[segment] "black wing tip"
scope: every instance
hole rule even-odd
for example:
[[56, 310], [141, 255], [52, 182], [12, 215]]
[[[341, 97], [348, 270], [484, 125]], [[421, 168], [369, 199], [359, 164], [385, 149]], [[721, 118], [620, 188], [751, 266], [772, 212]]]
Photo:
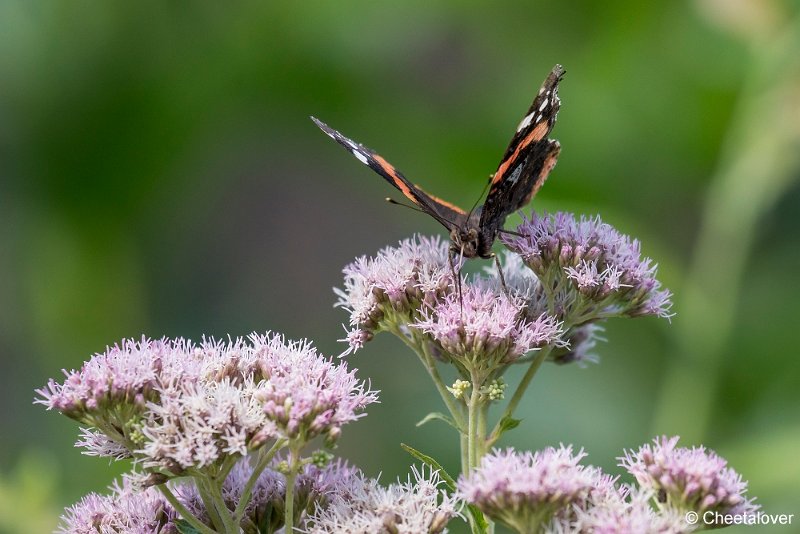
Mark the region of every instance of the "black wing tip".
[[311, 120], [315, 123], [317, 127], [321, 129], [325, 134], [334, 139], [338, 141], [337, 134], [341, 137], [341, 134], [329, 126], [325, 123], [313, 116], [310, 116]]
[[324, 130], [329, 128], [327, 124], [318, 119], [312, 115], [308, 116], [319, 128]]
[[561, 64], [556, 64], [551, 70], [544, 85], [550, 86], [557, 85], [562, 79], [567, 72]]

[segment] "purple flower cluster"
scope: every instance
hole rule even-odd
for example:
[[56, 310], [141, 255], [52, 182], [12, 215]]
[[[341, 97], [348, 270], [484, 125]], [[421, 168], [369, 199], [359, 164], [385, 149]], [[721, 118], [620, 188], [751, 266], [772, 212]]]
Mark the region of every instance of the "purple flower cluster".
[[177, 475], [191, 467], [202, 468], [217, 464], [232, 454], [242, 456], [272, 440], [283, 438], [305, 442], [320, 434], [332, 441], [338, 437], [342, 425], [361, 417], [361, 411], [369, 404], [377, 401], [377, 394], [366, 387], [344, 363], [335, 363], [319, 354], [308, 341], [286, 341], [282, 336], [270, 333], [224, 343], [205, 339], [199, 346], [184, 340], [126, 341], [95, 356], [79, 370], [69, 372], [63, 385], [52, 381], [38, 392], [40, 402], [88, 425], [79, 444], [87, 448], [89, 453], [117, 458], [132, 456], [142, 461], [146, 468], [160, 468]]
[[634, 452], [627, 452], [619, 464], [635, 476], [639, 486], [617, 486], [617, 480], [593, 467], [580, 465], [584, 452], [573, 454], [571, 447], [550, 448], [534, 453], [496, 450], [483, 458], [479, 466], [467, 476], [462, 475], [458, 482], [458, 497], [475, 506], [492, 519], [502, 523], [521, 534], [544, 532], [551, 534], [581, 533], [592, 534], [637, 534], [641, 532], [660, 534], [674, 534], [691, 532], [704, 525], [692, 525], [686, 522], [686, 511], [694, 511], [701, 515], [708, 510], [725, 515], [744, 515], [756, 513], [758, 508], [745, 494], [747, 485], [727, 464], [725, 460], [701, 447], [690, 449], [676, 448], [677, 438], [660, 438]]
[[[320, 507], [326, 506], [333, 494], [345, 491], [358, 481], [361, 472], [340, 459], [322, 468], [307, 463], [295, 481], [294, 500], [294, 516], [302, 523], [306, 515]], [[286, 494], [286, 477], [279, 471], [282, 458], [274, 459], [269, 468], [261, 472], [252, 488], [251, 500], [245, 507], [241, 525], [245, 532], [276, 532], [283, 526]], [[221, 488], [223, 499], [227, 507], [232, 511], [236, 508], [242, 497], [244, 489], [253, 472], [253, 467], [247, 459], [243, 459], [231, 470]], [[179, 501], [196, 517], [209, 526], [211, 522], [204, 503], [196, 486], [192, 484], [179, 483], [172, 486]]]
[[630, 472], [641, 486], [659, 495], [659, 500], [669, 506], [684, 510], [691, 510], [701, 514], [706, 511], [737, 515], [754, 514], [760, 507], [750, 499], [746, 498], [747, 484], [736, 471], [727, 466], [727, 461], [703, 446], [690, 448], [677, 447], [678, 436], [669, 438], [663, 437], [655, 439], [652, 445], [646, 444], [637, 451], [626, 451], [624, 456], [619, 458], [621, 466]]
[[592, 490], [605, 479], [598, 468], [581, 465], [579, 461], [586, 456], [584, 452], [573, 453], [571, 446], [557, 448], [548, 448], [542, 451], [518, 453], [511, 449], [503, 451], [496, 450], [484, 457], [478, 467], [467, 476], [462, 475], [458, 482], [458, 494], [461, 499], [476, 506], [489, 517], [521, 533], [537, 532], [541, 525], [548, 523], [555, 514], [573, 504], [585, 502]]
[[508, 288], [514, 296], [507, 296], [499, 281], [497, 273], [462, 280], [459, 294], [448, 258], [448, 244], [439, 239], [418, 237], [380, 251], [374, 258], [361, 258], [345, 268], [345, 288], [336, 290], [339, 297], [338, 305], [350, 310], [350, 329], [346, 339], [350, 353], [360, 348], [379, 330], [388, 330], [405, 337], [416, 345], [431, 345], [434, 354], [443, 360], [455, 363], [463, 369], [478, 366], [490, 371], [515, 361], [528, 352], [549, 345], [563, 347], [560, 322], [547, 313], [545, 303], [528, 300], [537, 293], [538, 279], [517, 260], [518, 269], [510, 270]]
[[413, 471], [414, 481], [410, 477], [406, 483], [399, 482], [383, 488], [376, 479], [370, 479], [361, 475], [350, 480], [350, 484], [333, 493], [327, 506], [320, 507], [308, 519], [306, 528], [301, 531], [310, 534], [437, 534], [445, 532], [448, 522], [458, 514], [455, 500], [441, 488], [442, 481], [437, 471], [427, 470], [418, 471], [415, 467]]
[[644, 533], [653, 534], [678, 534], [691, 532], [694, 528], [686, 522], [684, 514], [675, 510], [664, 508], [657, 510], [652, 506], [653, 494], [646, 489], [623, 486], [603, 492], [591, 492], [588, 504], [582, 507], [578, 506], [573, 507], [573, 514], [564, 514], [545, 529], [551, 533], [634, 534]]
[[112, 406], [119, 410], [124, 406], [130, 411], [143, 410], [147, 401], [157, 397], [156, 389], [160, 384], [174, 380], [195, 380], [200, 376], [202, 360], [192, 343], [179, 339], [174, 341], [141, 339], [141, 341], [125, 340], [100, 354], [96, 354], [77, 371], [65, 372], [66, 380], [61, 384], [50, 378], [47, 386], [36, 391], [41, 397], [37, 402], [86, 424], [92, 424], [94, 416]]
[[148, 534], [175, 534], [179, 532], [175, 524], [177, 513], [156, 488], [149, 488], [138, 492], [125, 478], [122, 485], [114, 484], [109, 495], [89, 494], [76, 504], [64, 510], [57, 533], [66, 534], [113, 533]]
[[387, 247], [379, 251], [375, 257], [361, 257], [344, 268], [344, 289], [334, 289], [339, 298], [336, 304], [349, 312], [352, 331], [347, 336], [352, 349], [356, 350], [377, 331], [394, 325], [407, 324], [416, 317], [421, 306], [433, 304], [438, 298], [452, 291], [453, 277], [448, 258], [448, 244], [437, 237], [431, 238], [417, 236], [403, 241], [396, 247]]
[[[181, 530], [176, 524], [180, 519], [174, 508], [155, 487], [139, 488], [131, 479], [124, 477], [122, 485], [114, 484], [109, 495], [89, 494], [78, 503], [66, 509], [58, 532], [66, 534], [85, 534], [97, 532], [120, 532], [140, 534], [177, 533]], [[350, 491], [354, 484], [360, 487], [364, 479], [358, 470], [339, 460], [323, 468], [307, 465], [295, 482], [295, 517], [302, 518], [313, 510], [326, 505], [332, 495]], [[244, 511], [241, 524], [245, 532], [276, 532], [283, 526], [286, 479], [277, 469], [281, 460], [277, 459], [259, 475], [252, 489], [252, 496]], [[224, 501], [231, 511], [235, 509], [253, 472], [252, 467], [247, 459], [243, 459], [232, 468], [221, 488]], [[168, 484], [179, 503], [210, 528], [212, 524], [197, 487], [191, 483], [182, 481]]]
[[517, 228], [518, 235], [506, 234], [501, 239], [512, 252], [505, 254], [502, 268], [506, 286], [502, 286], [499, 273], [494, 267], [488, 268], [488, 276], [463, 279], [460, 294], [448, 258], [448, 243], [436, 238], [416, 237], [384, 249], [372, 258], [362, 257], [346, 267], [344, 288], [335, 290], [340, 298], [336, 304], [350, 311], [350, 326], [345, 340], [349, 346], [347, 353], [360, 349], [377, 331], [386, 330], [405, 336], [410, 326], [431, 337], [437, 354], [458, 359], [470, 358], [481, 352], [486, 360], [506, 364], [517, 360], [528, 351], [550, 345], [548, 359], [560, 363], [593, 361], [591, 350], [597, 342], [598, 323], [611, 317], [652, 315], [670, 318], [671, 295], [656, 278], [656, 267], [650, 259], [642, 257], [639, 243], [596, 218], [576, 218], [570, 214], [534, 215]]
[[571, 317], [574, 324], [581, 324], [589, 319], [618, 315], [639, 316], [643, 315], [670, 316], [670, 292], [662, 289], [656, 277], [656, 267], [649, 258], [642, 258], [639, 241], [622, 234], [596, 217], [576, 219], [572, 214], [564, 213], [538, 215], [533, 213], [531, 218], [523, 222], [516, 230], [520, 235], [505, 234], [501, 239], [510, 249], [521, 256], [523, 261], [541, 280], [546, 291], [554, 293], [566, 292], [559, 296], [564, 309], [557, 310], [559, 317]]
[[354, 370], [349, 370], [344, 362], [335, 363], [319, 354], [308, 341], [287, 342], [276, 336], [254, 336], [250, 337], [253, 343], [253, 350], [258, 356], [258, 364], [263, 381], [255, 395], [269, 418], [276, 423], [282, 436], [292, 440], [299, 439], [306, 441], [323, 434], [331, 442], [338, 438], [342, 426], [363, 416], [362, 410], [368, 405], [378, 401], [377, 392], [369, 390], [367, 386], [356, 378]]
[[560, 344], [560, 324], [553, 318], [544, 313], [532, 320], [526, 319], [523, 306], [485, 285], [464, 285], [460, 300], [458, 294], [452, 293], [438, 300], [432, 306], [421, 309], [420, 318], [410, 325], [431, 336], [445, 354], [458, 362], [469, 362], [471, 367], [482, 366], [491, 370], [502, 364], [511, 363], [528, 352], [550, 344]]

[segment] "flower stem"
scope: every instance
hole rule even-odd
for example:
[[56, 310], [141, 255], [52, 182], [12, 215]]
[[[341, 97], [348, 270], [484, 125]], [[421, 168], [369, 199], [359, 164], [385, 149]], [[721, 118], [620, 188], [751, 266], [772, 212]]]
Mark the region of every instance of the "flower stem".
[[215, 531], [205, 525], [182, 504], [172, 492], [166, 484], [160, 484], [157, 487], [172, 506], [180, 515], [182, 519], [186, 521], [195, 529], [202, 534], [215, 534]]
[[226, 533], [231, 534], [238, 534], [240, 529], [225, 501], [221, 491], [224, 480], [216, 477], [209, 480], [209, 489], [223, 526]]
[[294, 531], [294, 497], [295, 483], [300, 464], [299, 460], [299, 451], [297, 446], [293, 445], [290, 447], [289, 462], [289, 470], [286, 476], [286, 490], [285, 505], [284, 530], [286, 534], [292, 534]]
[[212, 523], [218, 531], [224, 532], [224, 525], [219, 513], [215, 502], [209, 490], [207, 477], [204, 475], [193, 476], [193, 480], [206, 510]]
[[433, 382], [454, 421], [462, 432], [466, 431], [462, 410], [451, 393], [447, 389], [439, 373], [435, 363], [430, 355], [416, 343], [413, 342], [397, 328], [392, 328], [390, 331], [399, 338], [410, 348], [415, 352], [420, 359]]
[[480, 386], [476, 374], [472, 373], [472, 391], [468, 407], [468, 471], [471, 471], [477, 464], [478, 458], [478, 454], [477, 450], [478, 446], [478, 418], [480, 409], [479, 402], [480, 393], [479, 392]]
[[250, 500], [253, 488], [261, 474], [278, 451], [286, 445], [286, 439], [279, 439], [266, 453], [261, 449], [258, 460], [253, 469], [252, 473], [246, 483], [243, 490], [238, 504], [234, 512], [234, 519], [239, 525], [244, 514], [246, 507]]

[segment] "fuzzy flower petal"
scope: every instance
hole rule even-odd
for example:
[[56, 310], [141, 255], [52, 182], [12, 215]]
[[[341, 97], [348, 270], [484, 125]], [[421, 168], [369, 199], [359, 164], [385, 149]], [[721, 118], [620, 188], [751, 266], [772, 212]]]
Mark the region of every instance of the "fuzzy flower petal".
[[685, 520], [685, 515], [667, 508], [657, 509], [651, 505], [653, 496], [650, 491], [626, 486], [622, 486], [605, 492], [593, 493], [586, 506], [574, 506], [574, 514], [563, 514], [544, 530], [549, 534], [562, 533], [621, 534], [683, 534], [695, 530]]
[[337, 439], [343, 425], [362, 417], [364, 407], [378, 401], [377, 392], [370, 390], [368, 385], [356, 378], [355, 371], [348, 369], [345, 362], [336, 363], [320, 355], [312, 345], [306, 341], [288, 342], [281, 337], [253, 335], [251, 339], [265, 379], [255, 394], [268, 417], [277, 424], [280, 433], [291, 440], [300, 437], [307, 441], [324, 434], [328, 440], [333, 441]]
[[68, 372], [64, 383], [51, 382], [39, 391], [37, 401], [87, 425], [79, 444], [89, 453], [118, 459], [132, 457], [148, 468], [159, 468], [178, 476], [189, 468], [206, 468], [231, 455], [241, 456], [279, 437], [310, 439], [321, 434], [332, 442], [337, 438], [343, 425], [362, 416], [364, 407], [377, 400], [377, 394], [356, 378], [354, 371], [319, 354], [308, 341], [290, 341], [277, 334], [268, 333], [224, 342], [206, 338], [198, 345], [186, 340], [126, 341], [92, 357], [80, 370]]
[[726, 514], [742, 515], [755, 513], [760, 507], [746, 497], [747, 483], [731, 468], [727, 466], [727, 461], [703, 446], [690, 448], [677, 447], [678, 436], [670, 438], [664, 437], [655, 439], [652, 445], [646, 444], [637, 451], [626, 451], [625, 456], [619, 458], [620, 464], [634, 476], [641, 487], [648, 489], [660, 496], [660, 500], [668, 505], [685, 511], [690, 510], [700, 513], [711, 511]]
[[353, 479], [332, 496], [329, 505], [319, 508], [311, 515], [303, 532], [310, 534], [435, 534], [446, 532], [446, 525], [457, 513], [455, 500], [440, 488], [442, 481], [437, 472], [413, 469], [414, 481], [409, 477], [408, 481], [383, 487], [374, 479], [369, 479], [361, 475]]
[[400, 242], [399, 246], [383, 248], [374, 258], [362, 257], [344, 268], [344, 288], [334, 290], [339, 298], [336, 304], [350, 312], [350, 324], [356, 333], [348, 336], [348, 340], [354, 352], [379, 329], [406, 322], [412, 319], [422, 303], [430, 304], [439, 297], [451, 291], [453, 277], [448, 258], [448, 243], [437, 237], [431, 238], [418, 236]]
[[457, 360], [476, 362], [483, 359], [485, 367], [492, 368], [500, 364], [511, 363], [526, 353], [549, 344], [560, 344], [560, 324], [553, 318], [544, 313], [532, 320], [525, 319], [523, 306], [489, 288], [477, 285], [464, 285], [461, 300], [457, 294], [451, 294], [441, 299], [428, 309], [423, 309], [420, 318], [412, 326], [431, 336], [446, 354]]
[[[656, 279], [656, 266], [650, 259], [641, 257], [640, 242], [623, 234], [596, 217], [576, 219], [572, 214], [563, 213], [534, 215], [516, 228], [520, 236], [509, 234], [500, 238], [513, 251], [519, 254], [523, 260], [542, 280], [557, 281], [565, 276], [571, 283], [572, 297], [565, 299], [568, 306], [584, 308], [588, 302], [602, 309], [598, 316], [625, 315], [633, 316], [650, 315], [670, 317], [671, 295]], [[585, 310], [567, 309], [564, 314], [577, 314]]]
[[549, 448], [534, 453], [526, 452], [521, 453], [510, 449], [504, 451], [496, 450], [483, 458], [479, 466], [468, 476], [461, 475], [458, 482], [458, 496], [467, 502], [476, 506], [488, 516], [519, 532], [534, 532], [542, 525], [546, 524], [557, 513], [576, 503], [584, 502], [603, 476], [599, 469], [579, 464], [585, 456], [584, 452], [573, 453], [571, 446], [562, 446], [557, 449]]
[[175, 525], [176, 513], [156, 488], [149, 488], [139, 492], [126, 481], [121, 485], [113, 485], [109, 495], [100, 495], [92, 492], [76, 504], [66, 509], [56, 532], [62, 534], [85, 534], [99, 532], [108, 533], [153, 534], [164, 532], [178, 532]]

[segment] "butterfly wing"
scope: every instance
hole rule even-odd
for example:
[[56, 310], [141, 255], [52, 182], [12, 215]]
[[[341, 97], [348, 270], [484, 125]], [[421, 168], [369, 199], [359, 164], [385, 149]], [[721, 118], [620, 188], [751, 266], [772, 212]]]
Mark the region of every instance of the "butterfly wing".
[[325, 133], [344, 147], [361, 162], [383, 177], [391, 184], [403, 193], [406, 197], [423, 211], [434, 218], [449, 230], [463, 227], [466, 221], [467, 215], [461, 208], [427, 193], [404, 177], [397, 169], [378, 154], [349, 138], [315, 118], [311, 117], [317, 126]]
[[480, 225], [483, 240], [489, 243], [493, 242], [495, 235], [509, 214], [525, 206], [540, 189], [556, 162], [560, 151], [559, 142], [547, 138], [555, 123], [560, 104], [560, 100], [557, 93], [559, 83], [565, 72], [561, 65], [556, 65], [545, 80], [527, 113], [520, 123], [490, 183], [490, 189], [481, 214]]

